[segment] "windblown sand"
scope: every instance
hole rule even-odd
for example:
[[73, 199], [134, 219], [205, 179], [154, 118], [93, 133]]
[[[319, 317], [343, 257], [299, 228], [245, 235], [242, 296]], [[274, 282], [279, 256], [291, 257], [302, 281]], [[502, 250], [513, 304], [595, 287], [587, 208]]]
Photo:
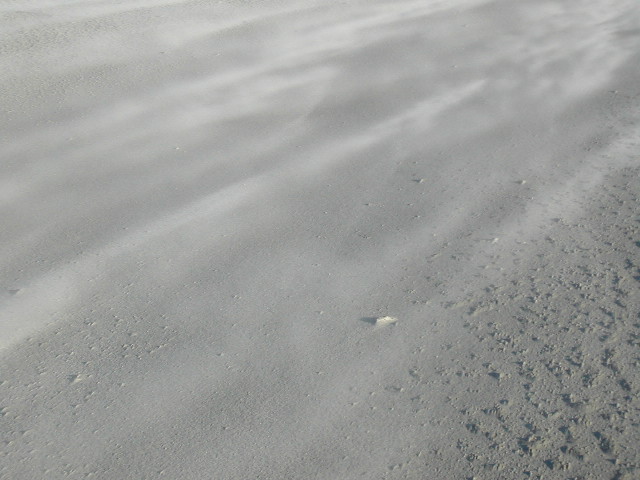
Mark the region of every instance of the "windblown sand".
[[612, 479], [640, 479], [640, 9], [636, 0], [356, 0], [350, 1], [4, 0], [0, 12], [0, 479], [19, 479]]

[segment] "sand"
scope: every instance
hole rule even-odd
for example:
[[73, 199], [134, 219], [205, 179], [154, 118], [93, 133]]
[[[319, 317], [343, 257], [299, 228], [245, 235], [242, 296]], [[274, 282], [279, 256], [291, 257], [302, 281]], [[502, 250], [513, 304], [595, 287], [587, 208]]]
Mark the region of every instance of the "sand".
[[640, 479], [640, 109], [640, 10], [635, 0], [512, 1], [500, 0], [247, 1], [127, 0], [3, 1], [0, 8], [0, 478], [13, 479], [442, 479]]

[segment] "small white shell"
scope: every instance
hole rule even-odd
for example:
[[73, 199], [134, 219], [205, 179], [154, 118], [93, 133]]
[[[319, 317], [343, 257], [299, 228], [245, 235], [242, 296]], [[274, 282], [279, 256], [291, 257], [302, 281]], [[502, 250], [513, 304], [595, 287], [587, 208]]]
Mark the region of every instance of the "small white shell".
[[397, 323], [398, 319], [394, 317], [388, 316], [382, 316], [384, 317], [380, 317], [376, 318], [375, 322], [375, 326], [378, 327], [382, 327]]

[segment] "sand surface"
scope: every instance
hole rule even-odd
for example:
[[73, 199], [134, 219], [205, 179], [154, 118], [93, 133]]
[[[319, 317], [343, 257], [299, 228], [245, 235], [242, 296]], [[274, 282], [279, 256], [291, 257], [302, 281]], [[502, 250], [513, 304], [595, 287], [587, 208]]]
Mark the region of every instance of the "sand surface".
[[0, 5], [0, 473], [1, 479], [595, 479], [639, 479], [640, 473], [640, 9], [637, 0], [355, 0], [351, 1], [147, 0], [4, 0]]

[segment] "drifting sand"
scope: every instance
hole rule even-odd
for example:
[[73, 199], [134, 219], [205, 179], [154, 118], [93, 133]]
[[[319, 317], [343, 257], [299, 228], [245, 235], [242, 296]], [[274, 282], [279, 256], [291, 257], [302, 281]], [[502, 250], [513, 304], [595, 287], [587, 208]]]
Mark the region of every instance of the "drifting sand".
[[640, 12], [636, 0], [508, 1], [504, 0], [288, 2], [130, 0], [7, 1], [0, 5], [1, 160], [0, 478], [366, 479], [636, 479], [640, 477], [640, 181]]

